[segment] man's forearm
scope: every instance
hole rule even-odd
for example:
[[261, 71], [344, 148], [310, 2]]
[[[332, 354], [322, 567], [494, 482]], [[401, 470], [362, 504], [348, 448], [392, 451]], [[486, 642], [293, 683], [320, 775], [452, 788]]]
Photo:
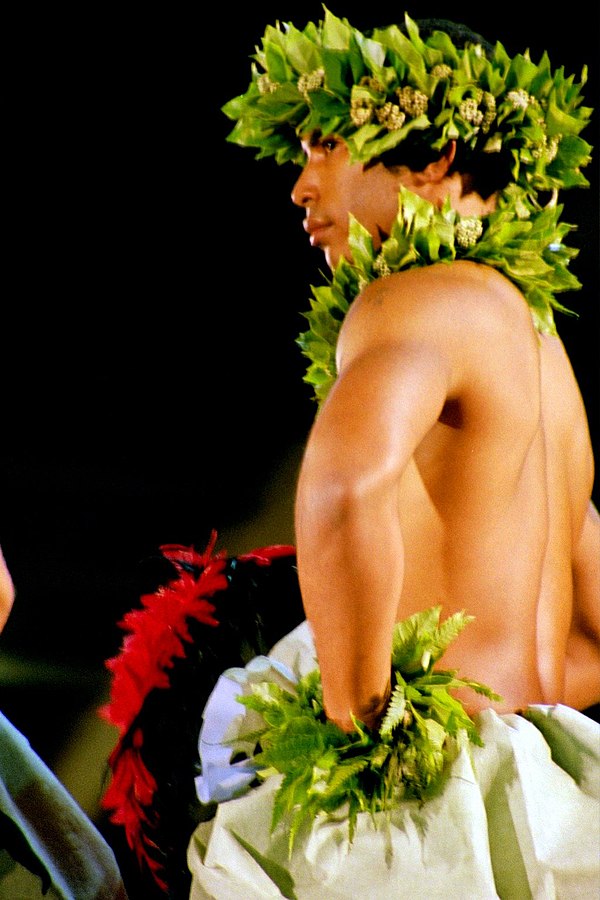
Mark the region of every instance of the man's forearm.
[[403, 578], [402, 543], [394, 493], [389, 491], [357, 499], [344, 498], [316, 504], [308, 499], [301, 488], [298, 497], [296, 530], [300, 584], [307, 618], [312, 626], [322, 678], [325, 708], [328, 717], [345, 730], [353, 730], [351, 714], [371, 727], [377, 724], [386, 707], [390, 691], [391, 643]]

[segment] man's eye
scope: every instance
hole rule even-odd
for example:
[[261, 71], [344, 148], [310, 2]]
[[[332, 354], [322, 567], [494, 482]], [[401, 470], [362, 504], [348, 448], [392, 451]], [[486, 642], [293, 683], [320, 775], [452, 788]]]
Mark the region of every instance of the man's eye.
[[331, 152], [337, 147], [339, 142], [337, 138], [329, 137], [321, 140], [321, 147], [329, 152]]

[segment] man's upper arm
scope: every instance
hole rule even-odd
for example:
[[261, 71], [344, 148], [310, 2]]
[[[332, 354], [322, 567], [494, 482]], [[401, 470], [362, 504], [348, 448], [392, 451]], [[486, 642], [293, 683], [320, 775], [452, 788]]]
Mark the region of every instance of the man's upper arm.
[[395, 478], [408, 462], [424, 436], [437, 420], [448, 396], [453, 377], [452, 365], [447, 349], [435, 338], [441, 329], [431, 328], [431, 316], [404, 315], [393, 288], [381, 283], [373, 283], [354, 304], [344, 324], [338, 347], [338, 377], [315, 423], [311, 440], [329, 459], [339, 478], [351, 473], [355, 478], [363, 468], [368, 477], [376, 469]]
[[341, 355], [338, 377], [315, 422], [308, 444], [305, 465], [319, 462], [325, 483], [359, 493], [395, 483], [425, 435], [437, 420], [447, 398], [450, 379], [450, 364], [444, 353], [423, 335], [403, 337], [400, 332], [360, 334], [363, 323], [359, 314], [350, 324], [359, 334], [358, 340], [350, 333], [351, 348]]
[[364, 721], [373, 722], [383, 708], [389, 692], [389, 666], [392, 632], [401, 593], [404, 568], [403, 543], [398, 512], [398, 483], [417, 446], [441, 413], [448, 391], [448, 365], [443, 354], [424, 337], [404, 336], [400, 327], [380, 328], [375, 317], [365, 324], [359, 305], [344, 331], [338, 377], [319, 413], [309, 438], [300, 473], [296, 501], [296, 538], [298, 569], [305, 613], [312, 626], [322, 674], [324, 701], [328, 716], [346, 730], [351, 730], [350, 710]]

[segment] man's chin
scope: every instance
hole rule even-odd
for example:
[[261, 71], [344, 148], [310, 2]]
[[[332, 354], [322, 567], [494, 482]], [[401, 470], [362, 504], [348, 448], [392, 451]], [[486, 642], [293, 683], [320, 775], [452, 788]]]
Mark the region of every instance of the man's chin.
[[325, 259], [329, 267], [333, 272], [335, 270], [341, 258], [344, 257], [350, 262], [352, 261], [352, 255], [350, 249], [346, 248], [343, 252], [339, 249], [329, 247], [324, 250]]

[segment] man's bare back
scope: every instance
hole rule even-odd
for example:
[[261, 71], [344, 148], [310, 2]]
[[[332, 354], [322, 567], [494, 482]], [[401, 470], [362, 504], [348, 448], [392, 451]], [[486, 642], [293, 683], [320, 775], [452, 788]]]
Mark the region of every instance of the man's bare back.
[[[404, 578], [396, 619], [440, 603], [445, 616], [463, 608], [476, 619], [446, 653], [445, 665], [492, 685], [504, 698], [497, 710], [514, 710], [535, 702], [564, 701], [566, 645], [571, 621], [573, 549], [581, 532], [593, 478], [592, 454], [581, 397], [560, 339], [536, 333], [527, 305], [517, 289], [495, 270], [466, 262], [412, 270], [372, 283], [350, 312], [340, 338], [340, 379], [359, 359], [364, 363], [383, 346], [408, 363], [398, 369], [398, 390], [405, 395], [407, 372], [417, 372], [415, 386], [430, 396], [421, 418], [422, 436], [415, 435], [415, 452], [398, 479], [398, 505], [404, 555]], [[374, 390], [368, 414], [373, 428], [389, 414], [390, 429], [394, 429], [394, 399], [380, 401]], [[446, 392], [428, 370], [435, 365], [446, 373]], [[441, 405], [439, 416], [432, 417], [436, 402]]]

